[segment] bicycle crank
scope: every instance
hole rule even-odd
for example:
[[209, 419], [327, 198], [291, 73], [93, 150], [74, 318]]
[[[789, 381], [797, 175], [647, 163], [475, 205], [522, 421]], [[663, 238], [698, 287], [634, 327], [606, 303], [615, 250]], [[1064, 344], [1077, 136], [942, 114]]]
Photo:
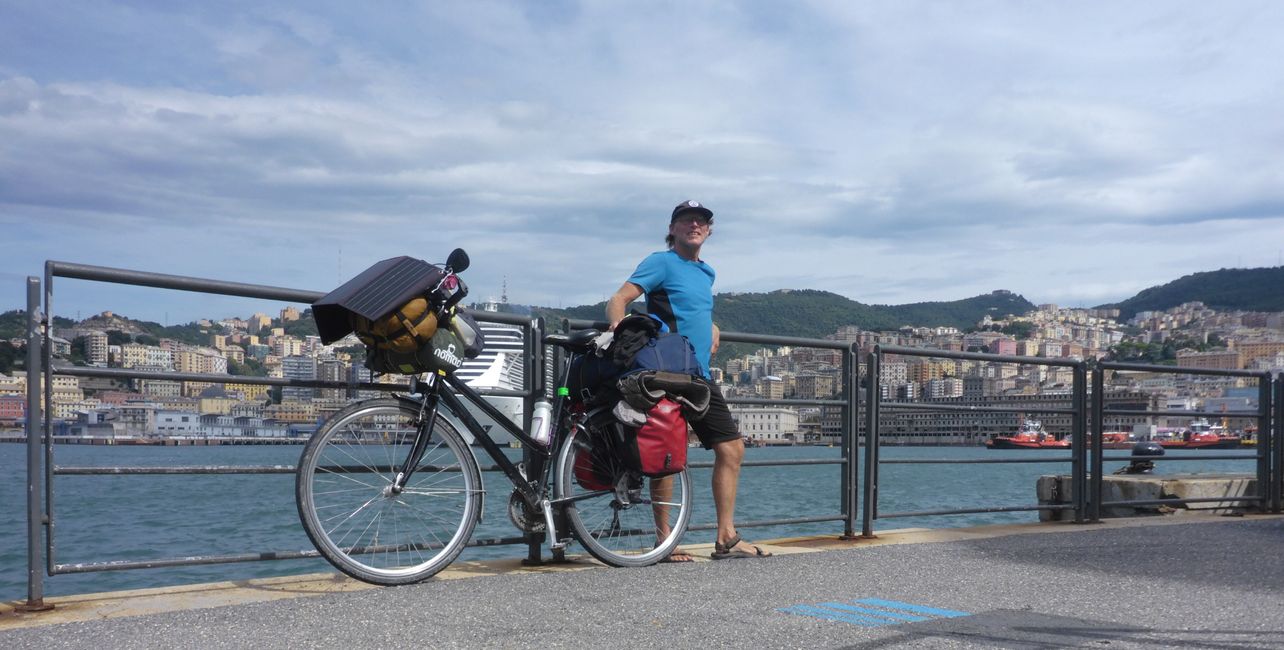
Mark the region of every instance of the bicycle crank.
[[520, 490], [514, 489], [508, 502], [508, 513], [510, 520], [517, 529], [530, 533], [544, 532], [546, 528], [546, 523], [541, 513], [537, 512], [530, 507]]

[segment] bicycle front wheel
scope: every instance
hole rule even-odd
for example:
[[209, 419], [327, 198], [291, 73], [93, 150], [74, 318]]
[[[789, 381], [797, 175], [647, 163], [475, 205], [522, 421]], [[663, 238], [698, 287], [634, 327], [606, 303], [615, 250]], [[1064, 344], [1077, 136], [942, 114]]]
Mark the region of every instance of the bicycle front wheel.
[[[599, 448], [603, 441], [578, 428], [565, 441], [558, 455], [557, 474], [558, 498], [563, 500], [566, 516], [577, 538], [589, 553], [602, 562], [615, 567], [635, 567], [651, 565], [669, 556], [677, 547], [689, 522], [691, 511], [691, 491], [687, 470], [658, 480], [645, 477], [627, 478], [626, 471], [612, 455]], [[613, 487], [623, 479], [628, 483], [620, 491]]]
[[450, 564], [466, 546], [478, 519], [483, 495], [480, 473], [470, 449], [455, 428], [442, 417], [438, 417], [418, 467], [399, 494], [392, 490], [394, 479], [412, 450], [418, 428], [418, 407], [391, 399], [380, 399], [357, 403], [337, 413], [313, 435], [302, 452], [296, 475], [296, 502], [303, 527], [321, 555], [342, 572], [360, 580], [381, 585], [407, 584], [424, 580]]

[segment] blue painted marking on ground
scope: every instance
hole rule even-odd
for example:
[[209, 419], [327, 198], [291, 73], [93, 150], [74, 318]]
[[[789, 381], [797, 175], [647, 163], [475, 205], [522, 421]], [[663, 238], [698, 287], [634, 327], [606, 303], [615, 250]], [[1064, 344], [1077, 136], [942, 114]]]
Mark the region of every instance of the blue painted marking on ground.
[[931, 618], [898, 612], [894, 612], [842, 603], [825, 602], [818, 605], [822, 607], [852, 612], [869, 616], [913, 622], [917, 622], [931, 620]]
[[949, 618], [969, 616], [970, 614], [966, 612], [928, 607], [895, 601], [884, 600], [873, 598], [866, 598], [855, 601], [857, 603], [901, 610], [911, 612]]
[[865, 598], [848, 603], [830, 602], [822, 602], [815, 605], [802, 604], [778, 609], [780, 612], [869, 627], [874, 627], [932, 620], [936, 618], [950, 618], [970, 616], [967, 612], [930, 607], [895, 601], [872, 598]]
[[830, 610], [808, 605], [796, 605], [785, 608], [781, 608], [777, 611], [827, 620], [859, 625], [867, 627], [877, 627], [893, 623], [889, 620], [872, 618], [850, 613]]

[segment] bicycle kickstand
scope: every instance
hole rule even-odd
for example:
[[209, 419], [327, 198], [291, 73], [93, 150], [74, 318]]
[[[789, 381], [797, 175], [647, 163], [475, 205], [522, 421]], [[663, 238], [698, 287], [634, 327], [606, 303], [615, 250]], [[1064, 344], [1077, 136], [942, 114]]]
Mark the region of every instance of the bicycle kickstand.
[[550, 550], [555, 551], [564, 550], [567, 544], [561, 540], [555, 525], [551, 503], [546, 497], [541, 502], [543, 512], [546, 524], [546, 537]]

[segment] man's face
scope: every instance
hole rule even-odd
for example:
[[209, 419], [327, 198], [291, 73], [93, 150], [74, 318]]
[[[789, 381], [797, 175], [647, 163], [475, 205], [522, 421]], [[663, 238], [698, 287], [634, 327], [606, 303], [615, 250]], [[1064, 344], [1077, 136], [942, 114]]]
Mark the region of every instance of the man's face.
[[700, 213], [692, 211], [680, 214], [671, 224], [669, 234], [674, 237], [676, 242], [681, 242], [690, 247], [700, 247], [711, 233], [711, 221]]

